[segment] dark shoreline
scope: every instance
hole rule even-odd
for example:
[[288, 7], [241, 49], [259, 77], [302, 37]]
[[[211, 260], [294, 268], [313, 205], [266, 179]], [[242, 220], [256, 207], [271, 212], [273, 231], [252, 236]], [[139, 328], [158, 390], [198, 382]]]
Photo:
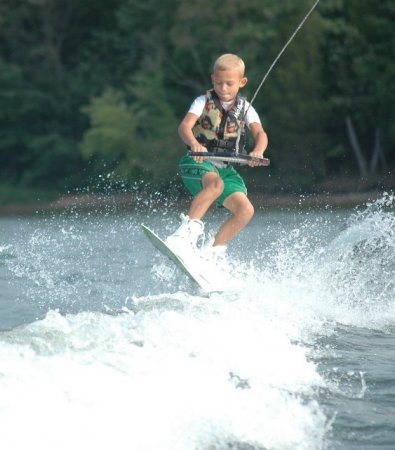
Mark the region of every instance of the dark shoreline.
[[[90, 194], [62, 196], [51, 202], [35, 202], [4, 205], [0, 205], [0, 216], [17, 215], [28, 215], [40, 213], [54, 213], [68, 211], [125, 211], [132, 211], [138, 209], [144, 210], [145, 208], [160, 207], [164, 204], [163, 198], [148, 198], [144, 200], [134, 194]], [[256, 208], [295, 208], [334, 207], [347, 208], [365, 205], [382, 197], [385, 191], [372, 190], [367, 192], [332, 193], [306, 194], [263, 194], [251, 193], [249, 197]], [[187, 208], [191, 199], [187, 197], [180, 197], [175, 203], [178, 208]]]

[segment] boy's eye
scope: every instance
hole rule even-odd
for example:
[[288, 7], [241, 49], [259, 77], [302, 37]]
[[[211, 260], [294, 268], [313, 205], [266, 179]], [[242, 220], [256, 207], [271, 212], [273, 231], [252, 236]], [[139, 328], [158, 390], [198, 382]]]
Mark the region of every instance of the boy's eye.
[[216, 82], [216, 83], [218, 86], [225, 85], [229, 86], [229, 87], [234, 85], [234, 82], [218, 82], [220, 81]]

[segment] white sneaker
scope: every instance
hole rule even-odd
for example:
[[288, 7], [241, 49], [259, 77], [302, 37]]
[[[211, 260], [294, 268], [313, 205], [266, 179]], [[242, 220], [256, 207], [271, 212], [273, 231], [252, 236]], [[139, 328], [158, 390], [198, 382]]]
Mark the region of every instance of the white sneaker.
[[216, 264], [216, 263], [221, 262], [226, 262], [226, 254], [227, 246], [225, 245], [219, 245], [213, 246], [211, 241], [201, 249], [201, 254], [202, 258], [208, 261], [210, 261]]
[[200, 260], [202, 261], [201, 266], [204, 267], [206, 277], [210, 284], [216, 287], [220, 290], [223, 290], [231, 285], [232, 277], [230, 267], [226, 255], [226, 251], [227, 247], [224, 245], [219, 245], [213, 246], [211, 242], [205, 245], [204, 245], [200, 252]]
[[195, 253], [198, 249], [197, 243], [200, 237], [204, 235], [204, 225], [202, 221], [195, 219], [190, 219], [187, 215], [181, 214], [181, 218], [182, 222], [180, 226], [172, 235], [168, 236], [165, 242], [170, 247], [178, 254], [181, 256], [187, 255], [191, 253]]

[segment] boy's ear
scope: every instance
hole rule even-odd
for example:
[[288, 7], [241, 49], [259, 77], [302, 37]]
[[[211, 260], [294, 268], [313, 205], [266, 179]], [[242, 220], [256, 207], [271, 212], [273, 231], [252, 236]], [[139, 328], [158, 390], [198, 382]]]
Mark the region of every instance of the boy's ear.
[[244, 87], [248, 83], [248, 79], [245, 77], [243, 77], [240, 81], [240, 88]]

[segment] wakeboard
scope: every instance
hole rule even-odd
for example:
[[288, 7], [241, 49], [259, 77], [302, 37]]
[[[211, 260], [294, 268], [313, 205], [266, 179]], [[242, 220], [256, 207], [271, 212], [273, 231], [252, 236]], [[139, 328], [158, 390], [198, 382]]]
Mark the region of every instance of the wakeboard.
[[222, 290], [215, 287], [196, 265], [184, 260], [181, 256], [177, 255], [157, 234], [144, 224], [141, 224], [142, 230], [147, 238], [154, 246], [158, 250], [167, 257], [197, 285], [205, 292], [217, 292]]

